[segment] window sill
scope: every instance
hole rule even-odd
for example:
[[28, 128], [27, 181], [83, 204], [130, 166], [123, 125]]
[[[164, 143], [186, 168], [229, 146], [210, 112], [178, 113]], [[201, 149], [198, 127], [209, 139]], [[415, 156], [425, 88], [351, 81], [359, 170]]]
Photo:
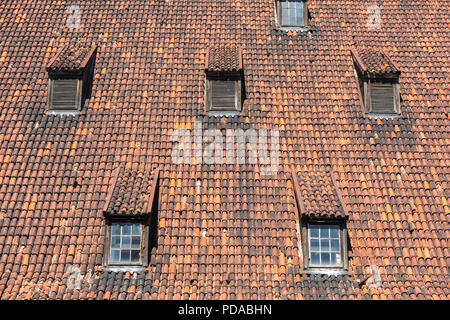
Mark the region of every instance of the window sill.
[[310, 26], [300, 26], [294, 27], [282, 26], [278, 26], [274, 28], [277, 31], [285, 32], [286, 33], [292, 31], [296, 31], [302, 33], [314, 31], [316, 30], [314, 27]]
[[333, 268], [326, 269], [328, 268], [309, 268], [305, 270], [306, 274], [317, 275], [328, 275], [332, 276], [343, 275], [347, 275], [348, 273], [349, 272], [345, 269]]
[[385, 119], [389, 119], [400, 118], [401, 116], [401, 114], [393, 113], [379, 113], [381, 114], [375, 113], [368, 113], [367, 112], [366, 117], [370, 118], [374, 118], [374, 119], [378, 118]]
[[236, 117], [240, 115], [240, 113], [239, 111], [235, 111], [229, 110], [231, 111], [208, 111], [206, 115], [208, 116], [217, 117]]
[[78, 110], [62, 110], [52, 109], [47, 111], [47, 115], [52, 115], [69, 116], [76, 116], [80, 114], [80, 111]]
[[130, 273], [136, 272], [134, 273], [145, 271], [145, 267], [141, 265], [112, 265], [104, 268], [104, 271], [107, 272], [132, 272]]

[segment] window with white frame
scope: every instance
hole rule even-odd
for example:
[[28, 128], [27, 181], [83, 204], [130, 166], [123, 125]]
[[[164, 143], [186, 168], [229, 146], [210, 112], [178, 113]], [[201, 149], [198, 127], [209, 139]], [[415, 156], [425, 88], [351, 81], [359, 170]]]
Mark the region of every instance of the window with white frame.
[[309, 223], [307, 226], [307, 250], [308, 254], [307, 267], [311, 269], [319, 269], [323, 268], [330, 269], [345, 269], [347, 256], [346, 253], [346, 233], [344, 224], [338, 223]]
[[143, 223], [117, 222], [112, 222], [110, 228], [109, 257], [108, 261], [110, 265], [139, 265], [143, 264], [145, 254], [144, 250], [147, 246], [144, 246], [143, 237], [145, 229]]
[[276, 5], [278, 24], [282, 27], [301, 27], [306, 25], [307, 19], [307, 8], [305, 0], [277, 0]]

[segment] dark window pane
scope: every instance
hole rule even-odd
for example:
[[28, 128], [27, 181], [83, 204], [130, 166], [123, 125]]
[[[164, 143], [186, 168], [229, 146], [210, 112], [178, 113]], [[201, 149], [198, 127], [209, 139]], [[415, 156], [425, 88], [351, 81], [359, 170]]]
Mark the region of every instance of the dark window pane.
[[132, 247], [135, 248], [139, 248], [140, 246], [140, 236], [133, 236], [132, 239]]
[[121, 262], [129, 262], [130, 260], [130, 251], [128, 250], [122, 250], [121, 253]]
[[311, 264], [315, 265], [319, 265], [320, 263], [320, 254], [318, 253], [311, 253]]
[[139, 262], [139, 258], [140, 252], [139, 250], [132, 250], [131, 253], [131, 262]]
[[330, 254], [328, 253], [321, 253], [321, 264], [324, 265], [329, 265], [330, 263]]

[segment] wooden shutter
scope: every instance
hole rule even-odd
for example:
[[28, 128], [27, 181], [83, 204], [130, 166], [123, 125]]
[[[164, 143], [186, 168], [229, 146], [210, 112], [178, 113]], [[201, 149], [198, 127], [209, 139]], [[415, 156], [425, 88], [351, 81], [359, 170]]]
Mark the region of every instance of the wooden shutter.
[[394, 99], [394, 86], [392, 83], [376, 82], [370, 82], [370, 109], [369, 111], [373, 113], [388, 114], [396, 113], [395, 103]]
[[236, 110], [236, 87], [237, 81], [228, 81], [212, 80], [210, 84], [211, 96], [211, 110]]
[[80, 81], [76, 79], [56, 79], [51, 81], [51, 87], [50, 108], [54, 110], [78, 110], [80, 105], [81, 99], [81, 92]]

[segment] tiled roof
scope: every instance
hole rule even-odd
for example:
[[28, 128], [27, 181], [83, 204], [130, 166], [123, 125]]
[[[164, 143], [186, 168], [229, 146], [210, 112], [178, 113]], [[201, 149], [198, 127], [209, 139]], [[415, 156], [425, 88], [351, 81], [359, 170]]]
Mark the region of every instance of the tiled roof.
[[[80, 1], [81, 29], [67, 29], [67, 1], [11, 0], [0, 2], [0, 226], [0, 299], [235, 299], [450, 299], [448, 284], [449, 144], [449, 69], [448, 1], [386, 0], [378, 3], [381, 15], [380, 29], [370, 29], [367, 24], [367, 1], [309, 0], [310, 32], [276, 30], [273, 1], [262, 0], [246, 1], [217, 0], [179, 1]], [[150, 264], [143, 272], [119, 272], [102, 269], [106, 227], [103, 211], [115, 170], [119, 166], [147, 171], [160, 166], [157, 246], [149, 252]], [[348, 213], [349, 269], [346, 275], [308, 275], [303, 269], [299, 217], [290, 167], [294, 166], [298, 173], [332, 172]], [[260, 164], [212, 164], [200, 163], [176, 164], [171, 160], [174, 130], [192, 130], [194, 121], [202, 122], [204, 129], [279, 129], [280, 152], [278, 172], [272, 176], [262, 175]], [[91, 93], [79, 115], [64, 116], [47, 113], [47, 64], [71, 37], [99, 44]], [[383, 48], [401, 71], [400, 86], [402, 101], [402, 115], [391, 119], [363, 117], [350, 48]], [[245, 63], [246, 98], [241, 115], [227, 119], [204, 115], [205, 62], [208, 49], [224, 45], [241, 48]], [[380, 282], [373, 286], [363, 280], [372, 273], [371, 267], [379, 268]], [[71, 288], [67, 285], [75, 267], [79, 268], [80, 288]]]
[[79, 42], [65, 44], [58, 52], [50, 61], [47, 67], [47, 71], [52, 72], [76, 72], [81, 70], [85, 68], [89, 60], [92, 56], [96, 49], [96, 45], [90, 46], [86, 46]]
[[388, 56], [384, 53], [382, 49], [368, 49], [366, 48], [358, 50], [352, 49], [352, 53], [360, 70], [369, 77], [373, 77], [387, 75], [400, 75], [400, 72]]
[[158, 168], [152, 175], [147, 171], [142, 170], [124, 169], [120, 167], [115, 169], [114, 176], [108, 195], [105, 202], [104, 213], [108, 216], [143, 216], [151, 213], [153, 202], [155, 195], [159, 173]]
[[242, 70], [242, 55], [241, 50], [237, 47], [218, 47], [210, 48], [208, 52], [207, 59], [207, 64], [206, 69], [210, 71], [237, 71]]
[[296, 200], [300, 209], [299, 212], [303, 216], [311, 218], [335, 218], [346, 219], [348, 216], [341, 198], [339, 188], [336, 184], [333, 173], [322, 170], [316, 171], [313, 169], [305, 167], [305, 170], [299, 173], [294, 169], [292, 174], [293, 178], [294, 187], [296, 194]]

